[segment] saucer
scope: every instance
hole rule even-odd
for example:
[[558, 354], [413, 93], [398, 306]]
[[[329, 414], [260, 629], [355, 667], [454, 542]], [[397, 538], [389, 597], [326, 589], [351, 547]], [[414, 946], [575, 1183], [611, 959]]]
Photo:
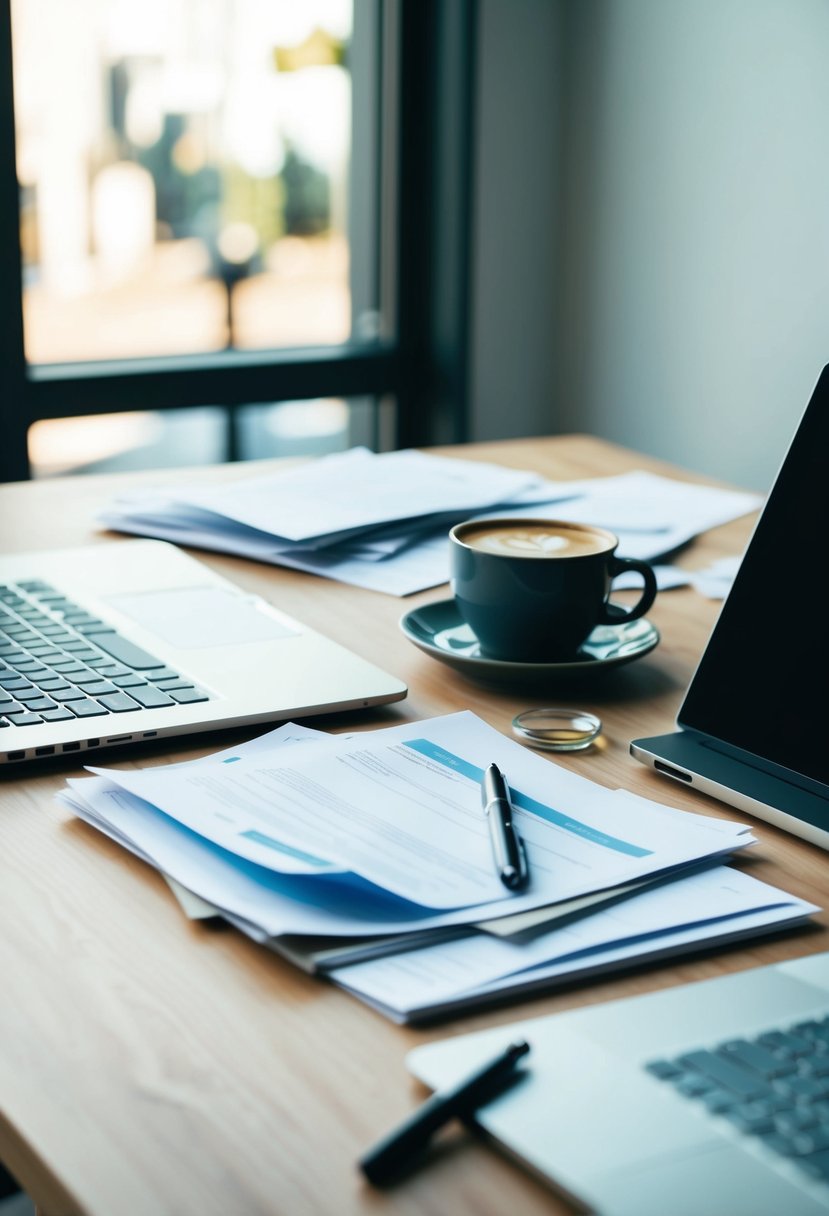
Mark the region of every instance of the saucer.
[[644, 617], [626, 624], [597, 626], [571, 659], [557, 662], [532, 662], [495, 660], [482, 655], [478, 639], [461, 617], [453, 598], [416, 608], [400, 618], [400, 627], [408, 639], [424, 652], [458, 670], [468, 677], [492, 683], [549, 683], [550, 677], [582, 677], [622, 665], [642, 657], [654, 649], [661, 638], [656, 627]]

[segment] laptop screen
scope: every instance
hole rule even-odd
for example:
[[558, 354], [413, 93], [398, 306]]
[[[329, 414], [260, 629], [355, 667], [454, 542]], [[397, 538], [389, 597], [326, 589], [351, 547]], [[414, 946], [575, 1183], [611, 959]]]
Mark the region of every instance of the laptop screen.
[[722, 741], [820, 783], [829, 784], [829, 746], [826, 730], [829, 688], [829, 378], [829, 366], [822, 373], [764, 509], [679, 714], [679, 724]]

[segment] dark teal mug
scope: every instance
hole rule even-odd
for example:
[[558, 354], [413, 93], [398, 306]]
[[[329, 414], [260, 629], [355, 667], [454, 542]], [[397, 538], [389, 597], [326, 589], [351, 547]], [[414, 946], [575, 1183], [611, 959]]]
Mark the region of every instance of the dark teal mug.
[[[449, 532], [452, 591], [459, 611], [476, 636], [486, 657], [510, 661], [549, 662], [573, 660], [579, 647], [598, 625], [620, 625], [643, 616], [653, 604], [657, 589], [655, 573], [647, 562], [615, 556], [619, 538], [603, 528], [563, 521], [507, 518], [464, 521]], [[639, 599], [630, 609], [608, 601], [614, 578], [632, 569], [642, 576], [643, 588]]]

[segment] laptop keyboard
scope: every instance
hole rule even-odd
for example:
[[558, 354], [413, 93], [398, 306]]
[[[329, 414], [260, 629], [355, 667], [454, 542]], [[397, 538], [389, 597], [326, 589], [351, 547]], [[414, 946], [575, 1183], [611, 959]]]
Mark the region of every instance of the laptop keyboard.
[[92, 615], [45, 582], [33, 580], [0, 586], [0, 729], [89, 718], [210, 700], [209, 694], [116, 631], [104, 621]]
[[757, 1140], [774, 1153], [790, 1160], [813, 1179], [829, 1182], [829, 1016], [803, 1022], [786, 1029], [769, 1031], [754, 1038], [728, 1040], [711, 1049], [696, 1050], [672, 1059], [656, 1060], [645, 1066], [648, 1073], [672, 1086], [678, 1094], [701, 1104], [713, 1115], [724, 1117], [740, 1132]]

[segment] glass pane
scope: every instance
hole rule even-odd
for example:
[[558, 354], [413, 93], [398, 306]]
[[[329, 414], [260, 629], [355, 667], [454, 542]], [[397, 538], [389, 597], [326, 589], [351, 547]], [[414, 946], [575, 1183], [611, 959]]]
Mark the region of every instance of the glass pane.
[[[220, 406], [162, 411], [140, 411], [39, 421], [29, 429], [29, 454], [33, 477], [42, 478], [66, 474], [115, 472], [212, 464], [223, 461], [227, 455], [229, 412]], [[355, 397], [247, 405], [238, 408], [236, 422], [237, 453], [242, 460], [322, 455], [360, 445], [377, 450], [388, 450], [394, 423], [394, 401], [369, 397]]]
[[57, 0], [12, 0], [18, 171], [20, 181], [26, 355], [34, 363], [344, 342], [354, 330], [349, 231], [352, 131], [353, 0]]

